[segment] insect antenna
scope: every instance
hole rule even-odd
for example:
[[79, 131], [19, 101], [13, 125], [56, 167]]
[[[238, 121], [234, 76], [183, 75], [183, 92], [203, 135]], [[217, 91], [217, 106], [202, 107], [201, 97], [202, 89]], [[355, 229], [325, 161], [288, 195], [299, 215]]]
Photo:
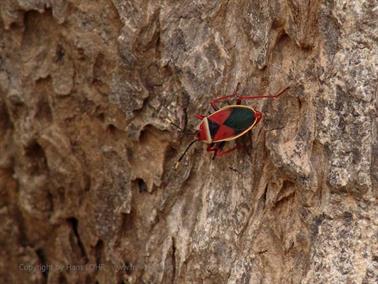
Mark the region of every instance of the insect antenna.
[[175, 169], [177, 169], [178, 166], [181, 161], [185, 155], [192, 145], [196, 142], [198, 142], [197, 138], [196, 140], [194, 140], [188, 145], [183, 153], [178, 160], [175, 165]]
[[182, 132], [184, 132], [184, 131], [189, 133], [193, 135], [197, 133], [196, 132], [192, 130], [185, 128], [183, 128], [178, 125], [168, 118], [164, 119], [171, 124], [171, 125], [175, 127]]

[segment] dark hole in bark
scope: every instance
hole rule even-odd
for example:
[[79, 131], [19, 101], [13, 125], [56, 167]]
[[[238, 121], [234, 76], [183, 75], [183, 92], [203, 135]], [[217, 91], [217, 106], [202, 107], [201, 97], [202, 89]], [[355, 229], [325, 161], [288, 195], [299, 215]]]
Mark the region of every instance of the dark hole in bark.
[[134, 227], [135, 212], [132, 209], [131, 212], [128, 214], [122, 214], [122, 227], [123, 231], [127, 232], [128, 231], [132, 230]]
[[260, 197], [260, 201], [263, 207], [264, 208], [265, 208], [266, 198], [268, 187], [268, 185], [266, 185], [263, 195]]
[[114, 124], [109, 124], [107, 127], [107, 132], [111, 134], [115, 134], [115, 133], [117, 130], [116, 126], [112, 125]]
[[42, 272], [43, 278], [43, 283], [47, 283], [48, 275], [49, 271], [47, 262], [47, 258], [43, 250], [43, 249], [39, 248], [41, 249], [37, 249], [36, 252], [37, 255], [41, 266], [40, 271]]
[[72, 217], [67, 219], [68, 224], [71, 226], [73, 233], [74, 236], [76, 240], [76, 243], [79, 248], [81, 256], [84, 260], [85, 264], [86, 263], [88, 262], [88, 258], [83, 244], [80, 237], [78, 230], [78, 221], [76, 218]]
[[84, 188], [85, 192], [86, 192], [90, 191], [91, 187], [91, 179], [89, 175], [87, 174], [84, 175], [85, 186]]
[[26, 231], [26, 227], [24, 218], [19, 208], [15, 208], [14, 215], [18, 225], [19, 235], [18, 240], [20, 245], [24, 247], [30, 245], [30, 243], [27, 237]]
[[31, 158], [37, 158], [44, 155], [44, 153], [42, 147], [35, 141], [33, 141], [27, 146], [25, 150], [26, 150], [26, 155]]
[[[3, 135], [7, 129], [11, 128], [12, 126], [12, 125], [7, 108], [5, 104], [6, 103], [4, 103], [0, 101], [0, 133]], [[0, 68], [1, 70], [1, 65]]]
[[171, 254], [172, 260], [172, 283], [176, 282], [175, 281], [176, 269], [176, 242], [174, 238], [172, 236], [172, 256]]
[[96, 265], [96, 271], [98, 271], [100, 266], [102, 263], [102, 256], [103, 252], [104, 244], [102, 240], [98, 240], [98, 241], [95, 248]]
[[134, 269], [134, 267], [132, 263], [126, 260], [124, 261], [124, 265], [123, 269], [124, 271], [127, 275], [131, 275]]
[[30, 171], [34, 174], [39, 174], [43, 172], [44, 172], [47, 167], [47, 161], [44, 150], [43, 149], [38, 142], [34, 141], [32, 141], [25, 149], [25, 153], [26, 157], [28, 157], [31, 163]]
[[105, 114], [102, 112], [97, 115], [97, 116], [100, 121], [103, 122], [105, 121]]
[[65, 51], [62, 45], [58, 44], [56, 48], [55, 57], [56, 62], [59, 62], [63, 60], [65, 55]]
[[140, 178], [137, 178], [135, 181], [139, 189], [140, 194], [141, 193], [146, 192], [148, 192], [148, 189], [146, 184], [144, 180]]
[[310, 226], [310, 231], [312, 239], [313, 239], [317, 236], [319, 232], [319, 228], [323, 222], [325, 218], [326, 217], [322, 214], [323, 215], [319, 215], [314, 218], [313, 221]]

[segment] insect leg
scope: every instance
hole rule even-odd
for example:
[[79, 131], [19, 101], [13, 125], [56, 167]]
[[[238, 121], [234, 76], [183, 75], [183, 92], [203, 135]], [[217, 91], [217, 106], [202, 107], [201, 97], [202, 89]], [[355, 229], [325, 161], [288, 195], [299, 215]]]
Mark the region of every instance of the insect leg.
[[227, 154], [232, 152], [237, 149], [239, 149], [242, 147], [239, 145], [237, 145], [232, 148], [225, 150], [223, 150], [224, 147], [226, 143], [226, 141], [222, 141], [224, 142], [217, 143], [213, 143], [208, 146], [207, 149], [208, 152], [214, 152], [212, 159], [214, 159], [217, 157], [221, 157]]
[[201, 120], [206, 117], [205, 115], [197, 114], [195, 114], [195, 117], [200, 120]]
[[211, 100], [210, 105], [211, 103], [212, 108], [216, 111], [219, 109], [217, 105], [217, 103], [224, 101], [228, 101], [232, 99], [233, 97], [234, 99], [234, 95], [229, 95], [227, 96], [219, 97], [215, 99]]
[[217, 148], [212, 158], [214, 161], [215, 157], [220, 157], [220, 155], [219, 155], [223, 150], [224, 147], [226, 143], [224, 140], [223, 142], [221, 142], [219, 143]]
[[214, 143], [210, 143], [212, 144], [209, 144], [207, 148], [207, 152], [214, 152], [213, 158], [211, 159], [214, 159], [214, 156], [217, 150], [216, 146], [214, 146]]
[[215, 111], [219, 109], [217, 105], [217, 103], [224, 101], [228, 101], [234, 99], [235, 97], [238, 98], [238, 95], [237, 95], [239, 87], [240, 87], [240, 83], [239, 82], [235, 91], [234, 91], [232, 95], [224, 96], [213, 99], [210, 103], [213, 108]]
[[290, 86], [287, 86], [279, 91], [274, 95], [269, 95], [251, 96], [240, 96], [239, 95], [238, 100], [245, 100], [258, 99], [262, 99], [266, 98], [270, 99], [274, 99], [278, 97], [283, 94], [286, 90], [290, 88]]
[[215, 158], [217, 155], [218, 151], [222, 150], [224, 146], [225, 142], [222, 142], [218, 143], [212, 143], [208, 145], [207, 150], [209, 152], [214, 152], [212, 159], [216, 159]]
[[216, 154], [217, 157], [220, 157], [230, 153], [237, 149], [241, 148], [241, 147], [237, 145], [238, 146], [235, 146], [232, 148], [225, 150], [226, 151], [221, 150], [217, 151]]

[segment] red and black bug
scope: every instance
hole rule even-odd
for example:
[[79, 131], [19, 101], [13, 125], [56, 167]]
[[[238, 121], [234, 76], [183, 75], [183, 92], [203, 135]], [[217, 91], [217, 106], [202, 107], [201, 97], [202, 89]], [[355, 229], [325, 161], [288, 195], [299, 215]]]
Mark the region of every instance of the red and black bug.
[[[234, 140], [242, 136], [253, 129], [255, 126], [262, 118], [262, 113], [253, 107], [241, 105], [241, 101], [245, 100], [260, 99], [275, 99], [284, 93], [290, 86], [286, 87], [277, 92], [277, 94], [268, 96], [267, 95], [255, 96], [238, 96], [237, 93], [239, 85], [233, 95], [220, 97], [212, 100], [210, 104], [215, 111], [207, 116], [198, 114], [194, 116], [201, 120], [197, 131], [196, 138], [189, 144], [184, 152], [180, 157], [176, 164], [176, 168], [188, 150], [195, 142], [200, 141], [209, 144], [207, 148], [207, 152], [214, 152], [213, 158], [222, 156], [235, 150], [237, 146], [230, 149], [224, 150], [223, 149], [226, 142]], [[217, 103], [224, 101], [228, 101], [236, 99], [236, 104], [225, 106], [219, 109]]]

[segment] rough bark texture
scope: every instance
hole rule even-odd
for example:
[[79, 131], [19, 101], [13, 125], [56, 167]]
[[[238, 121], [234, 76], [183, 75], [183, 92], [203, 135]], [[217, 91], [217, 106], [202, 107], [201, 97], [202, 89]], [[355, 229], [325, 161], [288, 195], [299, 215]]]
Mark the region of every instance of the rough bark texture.
[[[261, 0], [252, 1], [86, 0], [0, 0], [0, 283], [184, 283], [378, 283], [378, 219], [377, 204], [378, 156], [376, 100], [378, 80], [377, 7], [375, 1], [327, 1]], [[192, 114], [209, 112], [209, 99], [233, 92], [239, 81], [242, 95], [272, 93], [287, 85], [292, 86], [289, 92], [278, 100], [253, 102], [264, 112], [264, 119], [245, 140], [246, 147], [223, 158], [212, 160], [203, 147], [197, 144], [176, 171], [172, 169], [178, 155], [192, 138], [191, 131], [197, 124]], [[171, 122], [185, 129], [180, 131]]]

